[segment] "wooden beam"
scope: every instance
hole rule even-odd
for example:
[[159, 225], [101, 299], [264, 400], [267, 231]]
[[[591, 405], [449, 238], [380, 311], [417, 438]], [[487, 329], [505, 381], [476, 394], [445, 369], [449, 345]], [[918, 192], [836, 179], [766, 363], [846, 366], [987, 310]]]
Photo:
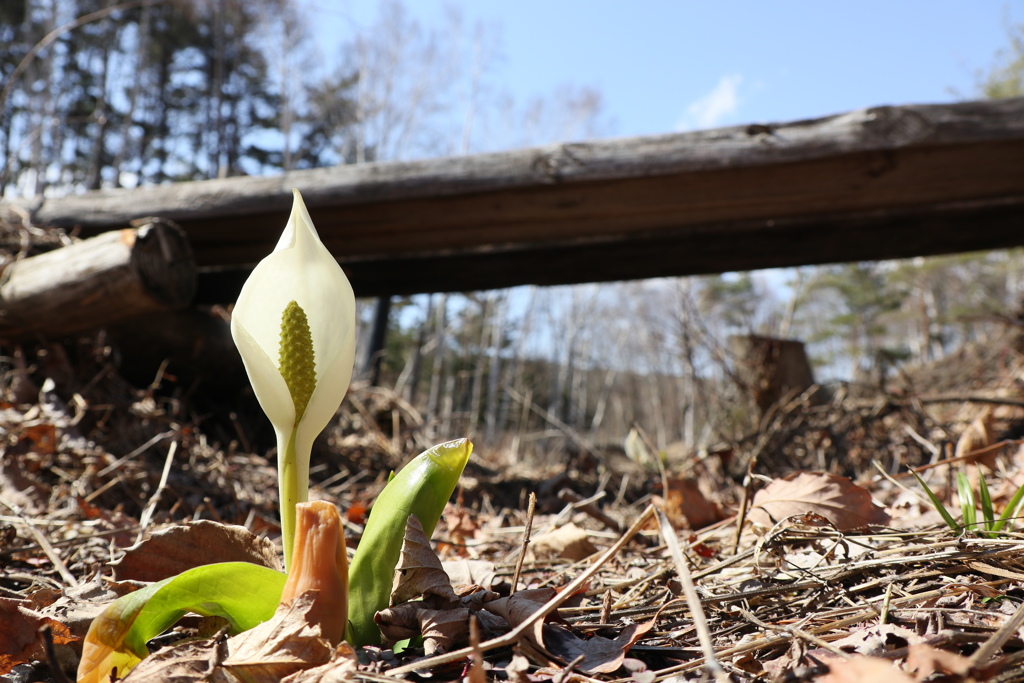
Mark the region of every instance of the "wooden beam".
[[324, 242], [348, 270], [357, 295], [470, 290], [524, 284], [562, 284], [952, 252], [1024, 245], [1024, 97], [1010, 100], [872, 108], [819, 119], [660, 136], [561, 145], [460, 158], [347, 166], [295, 172], [275, 177], [239, 178], [91, 193], [46, 201], [33, 208], [36, 222], [76, 227], [85, 235], [122, 224], [139, 213], [164, 216], [180, 223], [189, 235], [201, 268], [200, 299], [228, 297], [252, 264], [271, 250], [287, 217], [292, 186], [300, 188]]

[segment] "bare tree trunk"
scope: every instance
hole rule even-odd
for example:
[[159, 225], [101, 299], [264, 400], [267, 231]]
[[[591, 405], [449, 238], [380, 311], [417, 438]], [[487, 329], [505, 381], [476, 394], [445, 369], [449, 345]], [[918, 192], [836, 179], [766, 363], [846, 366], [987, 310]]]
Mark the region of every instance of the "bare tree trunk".
[[[505, 376], [506, 386], [512, 388], [521, 395], [526, 395], [527, 389], [523, 386], [525, 343], [532, 331], [537, 289], [531, 288], [528, 302], [520, 326], [519, 335], [512, 356], [507, 365]], [[504, 390], [499, 411], [498, 422], [503, 425], [512, 425], [511, 415], [512, 399], [509, 391]], [[532, 392], [529, 397], [532, 401]]]
[[424, 349], [427, 338], [427, 331], [432, 321], [433, 307], [433, 296], [428, 298], [428, 308], [424, 319], [419, 326], [416, 343], [413, 349], [413, 354], [410, 364], [411, 368], [408, 383], [409, 388], [407, 398], [410, 405], [416, 406], [421, 379]]
[[138, 30], [138, 38], [134, 57], [135, 65], [134, 79], [129, 94], [128, 105], [121, 123], [119, 134], [120, 140], [120, 146], [112, 163], [112, 168], [115, 187], [121, 187], [121, 176], [122, 168], [133, 146], [132, 139], [132, 128], [135, 121], [136, 111], [143, 87], [146, 59], [146, 51], [150, 41], [152, 17], [152, 2], [147, 2], [142, 6]]
[[441, 431], [441, 438], [448, 439], [453, 437], [452, 427], [453, 402], [456, 389], [456, 377], [453, 372], [446, 377], [444, 395], [442, 398], [442, 403], [440, 419]]
[[480, 332], [477, 356], [475, 359], [472, 379], [471, 394], [467, 427], [467, 436], [474, 436], [478, 427], [482, 404], [484, 372], [487, 358], [486, 351], [490, 346], [489, 335], [491, 330], [490, 319], [492, 307], [490, 297], [485, 297], [481, 302]]
[[[55, 100], [53, 90], [55, 45], [46, 49], [44, 58], [35, 60], [32, 65], [34, 71], [38, 64], [39, 76], [44, 82], [39, 101], [35, 116], [30, 118], [37, 132], [32, 142], [29, 168], [35, 172], [33, 192], [35, 196], [42, 196], [47, 186], [47, 169], [52, 156], [46, 145], [48, 138], [52, 141], [52, 136], [56, 134], [53, 122], [55, 118]], [[51, 0], [45, 25], [43, 35], [49, 34], [56, 26], [58, 9], [56, 0]], [[49, 137], [46, 131], [51, 131]]]
[[110, 127], [108, 112], [107, 100], [109, 65], [111, 54], [111, 45], [113, 41], [115, 31], [113, 22], [108, 18], [104, 20], [102, 68], [98, 79], [100, 86], [100, 90], [93, 115], [97, 126], [97, 132], [94, 137], [87, 174], [85, 181], [88, 190], [100, 190], [102, 183], [102, 173], [106, 148], [107, 135]]
[[372, 386], [379, 386], [382, 367], [387, 337], [388, 324], [390, 319], [391, 297], [379, 297], [376, 303], [372, 331], [364, 365], [364, 373], [370, 375], [370, 382]]
[[[582, 431], [586, 422], [587, 399], [587, 385], [588, 371], [578, 360], [573, 363], [570, 400], [567, 423], [577, 430]], [[590, 342], [585, 338], [577, 358], [581, 355], [583, 359], [588, 359], [590, 355]]]
[[492, 323], [490, 337], [490, 355], [488, 373], [485, 424], [485, 437], [487, 441], [493, 442], [497, 428], [498, 402], [497, 390], [499, 382], [501, 349], [505, 334], [504, 327], [504, 322], [507, 304], [507, 293], [495, 297], [495, 307], [492, 316]]
[[431, 371], [431, 379], [426, 412], [428, 416], [437, 417], [440, 406], [440, 400], [445, 354], [445, 347], [447, 295], [442, 293], [438, 297], [438, 302], [434, 311], [434, 334], [433, 365]]
[[208, 130], [213, 137], [208, 143], [208, 178], [226, 177], [226, 169], [222, 167], [222, 159], [221, 154], [225, 136], [224, 122], [222, 109], [225, 78], [226, 46], [225, 13], [224, 0], [216, 0], [214, 12], [214, 51], [210, 86], [209, 91], [210, 124]]

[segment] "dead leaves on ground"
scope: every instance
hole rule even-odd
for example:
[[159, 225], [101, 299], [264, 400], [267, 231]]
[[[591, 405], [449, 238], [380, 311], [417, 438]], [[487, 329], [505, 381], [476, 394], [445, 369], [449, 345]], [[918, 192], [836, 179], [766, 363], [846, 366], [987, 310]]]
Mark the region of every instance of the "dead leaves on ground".
[[870, 493], [847, 478], [827, 473], [798, 472], [774, 480], [756, 494], [748, 516], [751, 522], [763, 528], [769, 528], [789, 518], [808, 515], [817, 515], [827, 520], [839, 531], [848, 531], [874, 525], [885, 525], [891, 520], [887, 512], [872, 501]]
[[[469, 644], [469, 621], [474, 618], [481, 626], [486, 637], [490, 638], [516, 628], [534, 616], [557, 592], [551, 588], [524, 590], [507, 597], [473, 586], [455, 591], [415, 517], [410, 517], [392, 595], [392, 607], [379, 613], [376, 620], [386, 639], [393, 642], [422, 634], [426, 655], [440, 654]], [[548, 623], [538, 621], [526, 632], [520, 644], [538, 661], [563, 665], [578, 660], [577, 670], [591, 674], [615, 672], [621, 666], [630, 647], [653, 627], [653, 622], [629, 625], [614, 638], [596, 636], [581, 638], [553, 613]]]
[[351, 680], [356, 664], [354, 653], [346, 644], [336, 649], [320, 635], [319, 627], [309, 625], [307, 614], [314, 604], [315, 594], [311, 591], [300, 596], [289, 604], [281, 606], [273, 618], [257, 627], [228, 639], [222, 633], [208, 639], [186, 642], [164, 649], [145, 659], [134, 668], [124, 680], [128, 683], [148, 681], [210, 681], [216, 683], [275, 683], [282, 680], [291, 683], [321, 683]]
[[40, 629], [47, 627], [51, 629], [55, 644], [64, 644], [72, 642], [76, 639], [65, 625], [30, 608], [28, 601], [0, 598], [0, 675], [9, 673], [14, 666], [35, 659], [45, 659], [43, 637]]
[[249, 562], [279, 571], [283, 570], [274, 544], [268, 540], [257, 536], [244, 527], [217, 523], [212, 521], [201, 520], [184, 525], [172, 526], [157, 532], [146, 539], [126, 550], [122, 558], [112, 564], [115, 579], [119, 581], [129, 580], [151, 582], [164, 579], [202, 565], [224, 562]]

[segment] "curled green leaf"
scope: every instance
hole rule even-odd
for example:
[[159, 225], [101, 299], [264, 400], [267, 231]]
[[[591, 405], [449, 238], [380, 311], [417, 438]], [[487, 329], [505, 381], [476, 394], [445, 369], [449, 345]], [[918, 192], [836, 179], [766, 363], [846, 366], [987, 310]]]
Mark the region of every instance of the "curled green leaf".
[[391, 479], [375, 502], [349, 570], [350, 589], [348, 642], [355, 647], [380, 643], [380, 632], [373, 615], [389, 606], [394, 571], [399, 559], [407, 521], [411, 514], [419, 519], [428, 538], [433, 532], [446, 504], [453, 493], [474, 446], [466, 438], [435, 445], [415, 458]]
[[110, 671], [116, 667], [120, 677], [148, 654], [146, 643], [167, 629], [187, 613], [222, 617], [228, 621], [233, 634], [247, 630], [269, 619], [278, 605], [286, 579], [283, 573], [251, 563], [231, 562], [200, 566], [138, 590], [113, 602], [92, 623], [83, 643], [83, 650], [77, 676], [78, 683], [99, 683], [109, 680]]

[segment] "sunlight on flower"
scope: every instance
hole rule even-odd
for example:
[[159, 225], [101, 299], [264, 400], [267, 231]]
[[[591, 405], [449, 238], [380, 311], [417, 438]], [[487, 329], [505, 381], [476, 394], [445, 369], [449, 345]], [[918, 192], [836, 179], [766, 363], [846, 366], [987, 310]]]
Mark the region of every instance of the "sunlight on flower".
[[258, 264], [242, 288], [232, 315], [231, 331], [259, 403], [275, 428], [277, 439], [281, 502], [282, 529], [286, 568], [290, 560], [295, 526], [295, 504], [307, 500], [309, 463], [313, 441], [332, 419], [347, 390], [352, 375], [355, 343], [355, 300], [351, 286], [336, 260], [321, 242], [298, 191], [294, 190], [292, 214], [273, 252]]

